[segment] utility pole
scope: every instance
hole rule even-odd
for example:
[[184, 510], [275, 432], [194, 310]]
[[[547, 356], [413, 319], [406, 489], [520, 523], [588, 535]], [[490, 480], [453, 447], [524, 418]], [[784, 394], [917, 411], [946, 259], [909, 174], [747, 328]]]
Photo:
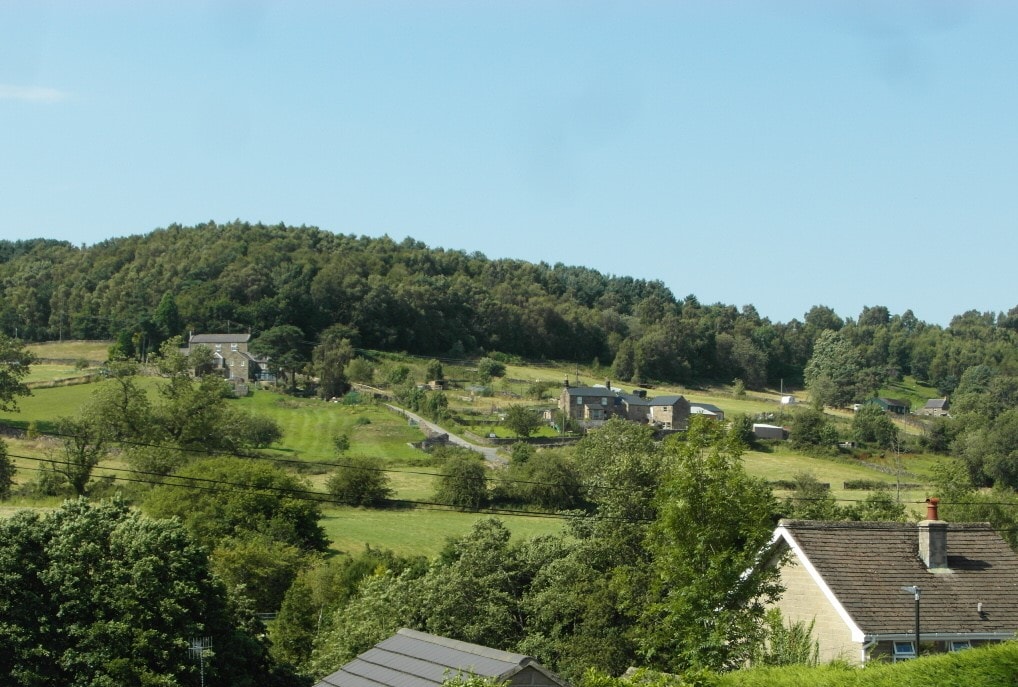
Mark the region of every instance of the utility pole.
[[204, 657], [211, 649], [212, 645], [211, 638], [205, 637], [203, 638], [192, 638], [189, 647], [189, 652], [193, 655], [197, 657], [200, 665], [200, 681], [201, 687], [205, 687], [204, 674]]

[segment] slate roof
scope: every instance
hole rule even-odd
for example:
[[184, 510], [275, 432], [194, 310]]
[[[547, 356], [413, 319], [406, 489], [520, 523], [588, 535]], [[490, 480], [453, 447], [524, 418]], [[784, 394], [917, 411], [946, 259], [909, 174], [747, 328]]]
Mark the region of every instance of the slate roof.
[[948, 404], [948, 398], [934, 398], [926, 401], [924, 408], [929, 409], [933, 409], [942, 410], [947, 408]]
[[921, 628], [925, 633], [997, 633], [1018, 631], [1018, 556], [987, 523], [950, 523], [947, 532], [948, 572], [930, 572], [918, 556], [918, 527], [914, 524], [781, 520], [776, 536], [788, 536], [799, 548], [864, 634], [907, 634], [914, 631], [914, 603], [900, 588], [917, 584], [921, 590]]
[[606, 388], [608, 387], [566, 387], [569, 396], [583, 396], [612, 397], [617, 395], [617, 390]]
[[648, 399], [651, 401], [650, 405], [659, 406], [671, 406], [684, 399], [683, 395], [664, 395]]
[[189, 339], [189, 344], [206, 344], [239, 343], [247, 343], [250, 339], [252, 334], [246, 333], [238, 333], [236, 334], [199, 334], [191, 335]]
[[702, 413], [706, 411], [714, 414], [723, 415], [724, 411], [715, 405], [707, 403], [691, 403], [690, 405], [692, 413]]
[[637, 407], [635, 406], [648, 407], [652, 405], [657, 405], [652, 398], [647, 398], [632, 394], [621, 393], [619, 397], [624, 400], [627, 405]]
[[461, 673], [506, 680], [526, 667], [537, 669], [544, 679], [537, 681], [544, 684], [567, 685], [538, 664], [534, 658], [404, 628], [360, 655], [334, 673], [322, 679], [315, 687], [437, 687], [446, 679]]

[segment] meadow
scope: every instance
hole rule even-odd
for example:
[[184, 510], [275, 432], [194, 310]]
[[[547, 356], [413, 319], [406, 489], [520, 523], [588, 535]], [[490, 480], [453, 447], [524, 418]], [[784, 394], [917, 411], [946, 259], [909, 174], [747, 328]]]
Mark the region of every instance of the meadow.
[[[420, 430], [395, 413], [366, 398], [360, 403], [334, 403], [293, 397], [260, 388], [250, 396], [232, 401], [245, 410], [274, 419], [284, 432], [281, 441], [258, 453], [261, 458], [272, 460], [303, 476], [314, 490], [324, 491], [329, 474], [351, 454], [379, 457], [387, 467], [395, 499], [427, 503], [434, 492], [439, 469], [427, 455], [409, 445], [424, 437]], [[417, 508], [374, 510], [326, 505], [323, 522], [336, 551], [355, 552], [369, 545], [409, 554], [434, 555], [449, 538], [463, 534], [482, 515], [423, 506]], [[843, 488], [849, 480], [881, 481], [894, 493], [896, 465], [903, 471], [902, 483], [928, 483], [933, 469], [942, 459], [929, 455], [873, 456], [864, 461], [848, 456], [814, 457], [794, 451], [786, 444], [779, 443], [745, 454], [744, 463], [749, 474], [771, 481], [789, 481], [806, 472], [831, 485], [832, 495], [843, 504], [864, 498], [868, 492]], [[495, 380], [493, 396], [471, 396], [461, 387], [446, 392], [451, 412], [479, 419], [469, 429], [482, 437], [490, 431], [500, 436], [513, 436], [496, 421], [507, 404], [521, 403], [536, 409], [554, 407], [561, 383], [568, 373], [573, 384], [604, 384], [604, 379], [589, 370], [580, 373], [575, 367], [508, 365], [506, 380]], [[33, 395], [19, 399], [20, 413], [0, 413], [0, 423], [24, 430], [32, 425], [43, 433], [53, 430], [58, 417], [75, 415], [102, 381], [85, 384], [35, 389]], [[677, 386], [659, 386], [648, 392], [652, 395], [681, 393], [690, 401], [717, 405], [729, 415], [740, 414], [780, 413], [779, 393], [751, 392], [736, 396], [729, 387], [691, 389]], [[511, 529], [522, 536], [560, 530], [564, 523], [561, 519], [502, 514]], [[56, 449], [54, 440], [40, 439], [7, 439], [11, 455], [44, 458]], [[19, 497], [2, 505], [0, 515], [20, 506], [47, 508], [57, 505], [59, 498]], [[15, 457], [20, 482], [34, 480], [36, 461]], [[900, 494], [914, 512], [928, 494], [923, 486]], [[554, 383], [542, 399], [526, 397], [527, 388], [537, 380]], [[109, 474], [111, 469], [127, 467], [114, 457], [102, 463], [96, 474]], [[64, 343], [62, 348], [45, 348], [49, 353], [90, 353]], [[337, 434], [349, 437], [349, 449], [339, 453], [333, 443]], [[139, 382], [153, 395], [159, 382], [157, 378], [143, 376]], [[453, 368], [451, 376], [466, 380], [472, 372], [468, 368]], [[53, 375], [59, 366], [39, 365], [37, 375]], [[851, 414], [835, 413], [831, 416], [846, 429]], [[422, 378], [424, 361], [410, 363], [417, 377]], [[461, 434], [465, 427], [448, 422], [448, 429]], [[550, 428], [543, 428], [543, 434], [555, 434]], [[779, 498], [788, 494], [776, 489]], [[98, 355], [95, 343], [91, 355]]]

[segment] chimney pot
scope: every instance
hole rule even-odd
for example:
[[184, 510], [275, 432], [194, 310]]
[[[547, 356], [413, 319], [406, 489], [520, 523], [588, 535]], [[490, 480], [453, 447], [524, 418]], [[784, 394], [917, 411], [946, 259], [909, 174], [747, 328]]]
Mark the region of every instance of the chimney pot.
[[927, 514], [926, 519], [933, 521], [939, 520], [938, 513], [939, 498], [935, 497], [926, 499], [927, 507]]

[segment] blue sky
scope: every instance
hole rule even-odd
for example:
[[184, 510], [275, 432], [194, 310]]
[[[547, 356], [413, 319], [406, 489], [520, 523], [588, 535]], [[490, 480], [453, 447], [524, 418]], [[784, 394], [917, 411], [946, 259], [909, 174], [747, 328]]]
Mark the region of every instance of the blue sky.
[[316, 226], [339, 233], [415, 238], [429, 245], [534, 261], [557, 262], [665, 282], [679, 299], [692, 292], [704, 303], [754, 304], [763, 316], [786, 322], [820, 303], [853, 318], [868, 304], [942, 324], [966, 310], [1003, 312], [1018, 304], [1011, 274], [1018, 252], [1018, 4], [956, 1], [735, 2], [387, 1], [357, 2], [0, 2], [0, 238], [48, 237], [89, 244], [176, 223], [241, 220]]

